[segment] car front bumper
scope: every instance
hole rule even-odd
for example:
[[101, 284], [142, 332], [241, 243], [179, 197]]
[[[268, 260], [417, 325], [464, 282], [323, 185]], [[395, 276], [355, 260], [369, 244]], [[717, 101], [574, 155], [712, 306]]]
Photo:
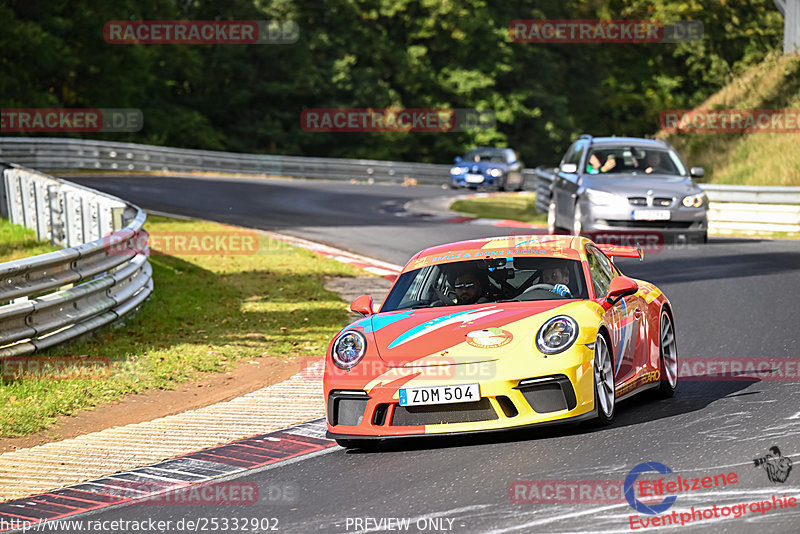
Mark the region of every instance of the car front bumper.
[[[500, 430], [589, 418], [594, 415], [594, 399], [593, 350], [585, 345], [576, 345], [564, 353], [546, 358], [532, 356], [530, 364], [520, 366], [518, 357], [511, 362], [499, 360], [470, 364], [457, 364], [419, 368], [393, 368], [391, 381], [378, 380], [372, 388], [353, 388], [344, 380], [326, 380], [325, 388], [328, 430], [330, 437], [356, 439], [448, 434]], [[480, 401], [402, 407], [399, 403], [399, 388], [407, 387], [459, 385], [479, 383]]]
[[[662, 208], [613, 207], [586, 203], [582, 204], [582, 234], [628, 235], [656, 236], [660, 241], [671, 241], [680, 240], [681, 235], [689, 239], [706, 236], [708, 230], [707, 211], [703, 209], [678, 207]], [[655, 211], [669, 211], [669, 218], [664, 220], [634, 219], [633, 215], [634, 209], [645, 213]], [[617, 244], [626, 244], [621, 242]]]

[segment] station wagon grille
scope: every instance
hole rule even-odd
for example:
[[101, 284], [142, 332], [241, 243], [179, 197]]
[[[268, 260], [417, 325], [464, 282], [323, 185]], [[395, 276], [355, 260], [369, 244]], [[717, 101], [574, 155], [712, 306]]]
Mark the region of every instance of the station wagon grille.
[[[652, 199], [652, 206], [657, 207], [668, 207], [672, 205], [674, 199], [670, 197], [656, 197]], [[629, 197], [629, 204], [635, 206], [647, 206], [648, 204], [647, 197]]]

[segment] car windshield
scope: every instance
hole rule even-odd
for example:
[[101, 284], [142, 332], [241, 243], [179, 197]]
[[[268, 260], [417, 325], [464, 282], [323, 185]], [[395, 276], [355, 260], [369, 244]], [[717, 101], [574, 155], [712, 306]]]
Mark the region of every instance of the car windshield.
[[465, 162], [474, 162], [476, 157], [481, 158], [476, 161], [502, 163], [506, 162], [504, 153], [501, 149], [497, 149], [477, 148], [478, 149], [473, 149], [467, 152], [463, 158]]
[[504, 301], [524, 301], [589, 298], [580, 261], [557, 258], [539, 258], [512, 256], [438, 264], [406, 272], [401, 275], [384, 302], [381, 312], [403, 309], [490, 303]]
[[586, 172], [590, 174], [640, 174], [644, 175], [653, 174], [683, 176], [687, 174], [686, 169], [675, 151], [670, 149], [643, 147], [620, 146], [596, 148], [592, 151], [586, 161]]

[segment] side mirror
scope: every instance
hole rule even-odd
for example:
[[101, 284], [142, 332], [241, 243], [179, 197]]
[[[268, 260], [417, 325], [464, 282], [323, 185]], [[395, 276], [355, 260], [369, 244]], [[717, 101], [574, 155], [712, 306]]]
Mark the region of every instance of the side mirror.
[[578, 168], [577, 164], [571, 163], [566, 163], [562, 165], [561, 164], [560, 171], [564, 173], [573, 174], [577, 172]]
[[373, 314], [373, 298], [369, 295], [362, 295], [358, 297], [351, 303], [350, 308], [351, 311], [358, 313], [366, 317]]
[[692, 167], [690, 170], [690, 176], [693, 178], [701, 178], [705, 176], [705, 172], [703, 167]]
[[633, 279], [623, 276], [617, 276], [611, 281], [608, 293], [605, 300], [612, 306], [619, 302], [623, 297], [634, 294], [639, 290], [638, 284]]
[[454, 162], [456, 163], [460, 163], [462, 160], [463, 159], [459, 156], [458, 156], [454, 158]]

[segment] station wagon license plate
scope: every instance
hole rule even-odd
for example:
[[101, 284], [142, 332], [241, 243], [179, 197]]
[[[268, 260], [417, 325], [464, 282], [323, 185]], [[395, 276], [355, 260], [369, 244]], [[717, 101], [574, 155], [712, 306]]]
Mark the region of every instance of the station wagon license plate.
[[481, 183], [485, 180], [484, 179], [483, 175], [479, 174], [466, 174], [466, 182], [471, 183]]
[[480, 401], [480, 393], [479, 384], [474, 384], [443, 386], [421, 387], [399, 389], [400, 406], [426, 405]]
[[632, 220], [670, 220], [671, 215], [669, 210], [633, 210], [632, 215]]

